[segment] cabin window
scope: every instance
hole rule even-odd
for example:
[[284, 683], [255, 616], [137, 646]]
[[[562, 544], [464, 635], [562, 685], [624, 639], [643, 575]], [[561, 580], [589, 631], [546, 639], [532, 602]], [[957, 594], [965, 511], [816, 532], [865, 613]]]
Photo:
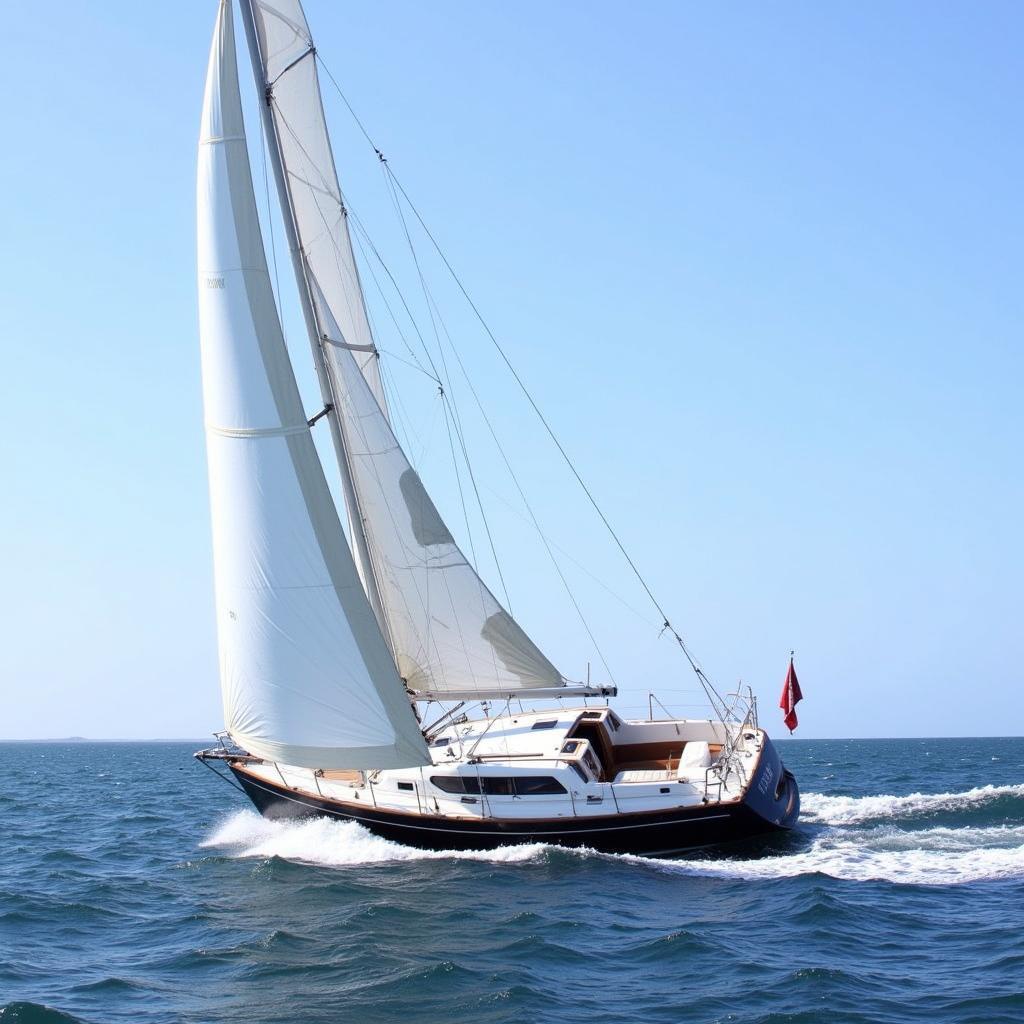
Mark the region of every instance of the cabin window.
[[584, 783], [588, 783], [590, 780], [578, 762], [573, 761], [569, 762], [570, 766], [576, 773]]
[[488, 795], [496, 795], [509, 796], [514, 795], [513, 780], [511, 777], [506, 777], [484, 776], [481, 780], [483, 788], [483, 792]]
[[527, 776], [514, 778], [515, 791], [517, 796], [551, 795], [567, 793], [565, 787], [554, 777]]
[[562, 750], [563, 753], [572, 754], [576, 752], [580, 745], [580, 741], [576, 740], [570, 740], [563, 743]]
[[474, 776], [458, 775], [430, 775], [430, 784], [435, 785], [443, 793], [453, 793], [459, 795], [466, 793], [476, 794], [480, 792], [480, 780]]
[[443, 737], [432, 741], [431, 740], [430, 747], [442, 747], [447, 746], [456, 741], [449, 737]]
[[561, 794], [567, 793], [565, 788], [555, 777], [529, 776], [514, 777], [508, 776], [484, 776], [480, 778], [464, 776], [431, 776], [430, 783], [443, 792], [458, 795], [480, 793], [482, 784], [484, 794], [494, 796], [531, 796]]
[[586, 719], [600, 719], [604, 712], [596, 711], [587, 711], [582, 714], [581, 718]]
[[553, 728], [558, 724], [556, 720], [536, 721], [531, 727], [532, 730], [540, 730]]
[[451, 776], [431, 776], [430, 780], [431, 784], [443, 792], [456, 795], [469, 794], [480, 794], [479, 780], [475, 777]]
[[400, 790], [409, 791], [413, 791], [415, 785], [411, 782], [402, 782], [400, 780], [397, 784], [397, 788]]

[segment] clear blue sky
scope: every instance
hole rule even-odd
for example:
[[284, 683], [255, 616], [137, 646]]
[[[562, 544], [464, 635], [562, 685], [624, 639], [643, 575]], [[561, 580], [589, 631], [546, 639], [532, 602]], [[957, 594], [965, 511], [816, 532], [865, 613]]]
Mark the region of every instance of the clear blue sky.
[[[1019, 733], [1024, 730], [1021, 458], [1024, 302], [1021, 5], [1013, 3], [792, 4], [308, 2], [308, 13], [321, 53], [395, 167], [671, 614], [714, 680], [751, 682], [763, 698], [762, 720], [781, 733], [775, 702], [791, 647], [804, 685], [801, 736]], [[194, 165], [202, 88], [215, 0], [170, 6], [134, 3], [15, 5], [9, 12], [2, 83], [7, 144], [0, 166], [4, 241], [0, 254], [3, 586], [0, 590], [0, 736], [200, 736], [220, 727], [194, 281]], [[652, 687], [671, 708], [693, 701], [692, 686], [637, 590], [551, 456], [478, 330], [440, 283], [451, 328], [553, 540], [643, 614], [637, 616], [565, 561], [629, 709]], [[595, 659], [535, 539], [503, 501], [513, 496], [462, 392], [461, 398], [516, 614], [568, 675]], [[410, 277], [375, 163], [336, 98], [325, 95], [343, 181], [354, 205]], [[391, 361], [421, 445], [420, 469], [457, 532], [461, 518], [430, 382]], [[308, 356], [282, 262], [282, 304], [305, 388]]]

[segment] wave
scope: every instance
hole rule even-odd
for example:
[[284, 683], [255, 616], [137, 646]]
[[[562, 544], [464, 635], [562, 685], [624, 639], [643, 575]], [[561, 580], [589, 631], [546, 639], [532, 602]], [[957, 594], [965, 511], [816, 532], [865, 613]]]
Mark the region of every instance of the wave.
[[1024, 878], [1024, 827], [997, 830], [961, 829], [940, 829], [905, 832], [897, 829], [879, 830], [880, 834], [864, 833], [831, 833], [815, 838], [806, 849], [790, 854], [742, 860], [664, 862], [664, 868], [698, 875], [742, 879], [777, 879], [816, 874], [848, 881], [874, 881], [925, 886], [950, 885]]
[[424, 851], [375, 836], [359, 824], [323, 818], [272, 822], [247, 809], [234, 812], [200, 845], [204, 848], [220, 850], [232, 857], [282, 859], [334, 868], [413, 861], [477, 861], [513, 864], [539, 863], [553, 856], [609, 860], [664, 871], [729, 879], [775, 879], [817, 874], [852, 881], [883, 881], [897, 884], [942, 885], [1024, 878], [1024, 814], [1014, 814], [1015, 822], [982, 826], [946, 825], [924, 828], [901, 828], [898, 821], [1024, 798], [1024, 785], [979, 787], [959, 793], [866, 796], [857, 798], [808, 793], [805, 798], [805, 820], [821, 827], [803, 835], [793, 834], [787, 852], [756, 857], [719, 859], [704, 856], [662, 861], [633, 855], [602, 854], [586, 849], [571, 850], [538, 843], [476, 851]]
[[426, 851], [403, 845], [376, 836], [357, 823], [321, 818], [286, 821], [270, 821], [249, 810], [241, 810], [233, 814], [216, 829], [214, 833], [200, 844], [203, 848], [220, 848], [234, 856], [262, 858], [273, 857], [331, 867], [425, 860], [460, 860], [514, 863], [538, 860], [552, 847], [539, 843], [505, 847], [487, 851]]
[[19, 1001], [0, 1006], [0, 1024], [81, 1024], [78, 1018], [44, 1005], [25, 1001]]
[[806, 793], [801, 796], [801, 818], [806, 822], [833, 825], [852, 825], [885, 819], [923, 817], [944, 812], [970, 810], [1002, 800], [1024, 800], [1024, 785], [1009, 785], [999, 786], [987, 785], [956, 793], [925, 794], [915, 793], [903, 796], [877, 795], [860, 797], [834, 796], [817, 793]]

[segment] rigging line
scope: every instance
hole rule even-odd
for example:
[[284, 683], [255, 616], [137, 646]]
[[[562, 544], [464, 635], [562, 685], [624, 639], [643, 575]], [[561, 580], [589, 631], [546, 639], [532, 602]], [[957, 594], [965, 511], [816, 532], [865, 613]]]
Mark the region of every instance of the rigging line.
[[663, 619], [666, 628], [672, 629], [664, 611], [592, 494], [563, 446], [478, 308], [473, 301], [436, 240], [389, 165], [385, 163], [385, 168], [404, 198], [479, 321], [548, 434], [633, 572]]
[[[434, 306], [449, 346], [481, 412], [494, 442], [501, 455], [550, 559], [590, 640], [610, 679], [614, 683], [615, 679], [601, 648], [563, 571], [548, 543], [545, 535], [498, 439], [494, 429], [473, 386], [457, 348], [435, 302]], [[511, 614], [511, 606], [503, 575], [482, 501], [469, 458], [460, 419], [452, 397], [453, 419], [464, 457], [487, 533], [496, 567]], [[432, 311], [432, 319], [444, 370], [449, 386], [449, 392], [453, 392], [443, 349]], [[396, 195], [395, 199], [410, 248], [419, 269], [414, 247]], [[433, 300], [421, 271], [420, 278], [429, 307]]]
[[[582, 562], [573, 556], [566, 548], [549, 538], [549, 543], [597, 584], [641, 621], [647, 625], [658, 628], [658, 623], [637, 609], [594, 573]], [[487, 487], [493, 497], [500, 501], [518, 518], [523, 521], [528, 521], [509, 499], [492, 488]]]
[[436, 379], [430, 372], [418, 364], [405, 359], [389, 349], [380, 349], [381, 354], [421, 373], [426, 376], [438, 386], [441, 386], [441, 382]]
[[350, 114], [369, 144], [380, 157], [382, 155], [360, 119], [342, 91], [338, 83], [318, 52], [315, 54], [316, 62], [321, 66], [328, 77], [347, 108]]
[[[434, 405], [433, 416], [427, 426], [427, 430], [422, 433], [420, 440], [420, 451], [415, 461], [422, 464], [428, 450], [433, 442], [435, 433], [437, 428], [437, 423], [440, 418], [440, 407]], [[410, 458], [410, 462], [414, 461]]]
[[393, 428], [401, 429], [405, 442], [402, 450], [411, 451], [412, 437], [408, 414], [401, 400], [399, 391], [394, 382], [390, 367], [381, 360], [379, 367], [382, 388], [389, 408], [394, 412]]
[[444, 404], [445, 420], [453, 466], [455, 473], [460, 501], [472, 559], [473, 570], [479, 575], [478, 561], [468, 516], [468, 511], [464, 497], [461, 478], [459, 471], [458, 464], [447, 406], [442, 392], [441, 397]]
[[[458, 407], [454, 400], [454, 391], [438, 327], [439, 322], [454, 354], [458, 355], [445, 322], [427, 284], [403, 210], [393, 185], [389, 183], [389, 190], [418, 275], [433, 330], [448, 391], [441, 388], [442, 396], [451, 409], [452, 419], [475, 496], [478, 508], [483, 522], [492, 556], [505, 599], [506, 610], [512, 615], [511, 602], [494, 539], [477, 484], [469, 455]], [[381, 154], [377, 153], [381, 163], [386, 169], [386, 162]], [[422, 336], [417, 327], [417, 333], [426, 350], [426, 346]], [[408, 313], [408, 306], [403, 299], [403, 303]], [[470, 546], [474, 546], [470, 533]], [[474, 563], [476, 558], [474, 551]]]
[[[402, 400], [401, 392], [392, 378], [391, 367], [383, 360], [378, 359], [378, 370], [388, 407], [395, 413], [396, 422], [404, 436], [404, 449], [408, 454], [411, 463], [416, 469], [412, 451], [412, 435], [411, 420]], [[423, 374], [440, 386], [439, 382], [422, 365], [406, 339], [369, 260], [361, 239], [357, 232], [356, 240], [366, 266], [399, 336], [414, 361], [410, 362], [390, 351], [381, 350], [378, 346], [378, 355], [383, 354]]]
[[361, 121], [328, 67], [317, 52], [315, 58], [322, 67], [367, 141], [374, 150], [383, 166], [386, 174], [401, 193], [461, 292], [561, 455], [635, 576], [663, 620], [663, 631], [670, 631], [705, 690], [711, 703], [716, 706], [707, 688], [719, 695], [689, 651], [682, 637], [672, 625], [666, 613], [605, 515], [511, 362], [477, 306], [473, 301], [438, 242], [427, 226], [422, 216]]
[[352, 217], [355, 225], [391, 282], [398, 296], [420, 342], [437, 383], [441, 384], [441, 380], [417, 322], [410, 309], [404, 295], [387, 264], [377, 249], [361, 220], [352, 207], [348, 206], [347, 198], [343, 197], [348, 212]]
[[[503, 459], [509, 473], [532, 520], [533, 524], [583, 626], [611, 681], [615, 682], [613, 674], [576, 597], [557, 559], [554, 554], [517, 478], [470, 378], [458, 350], [453, 341], [442, 316], [434, 303], [434, 307], [451, 350], [490, 432], [491, 436]], [[472, 469], [459, 416], [452, 398], [453, 417], [467, 467], [487, 533], [498, 574], [511, 612], [511, 608], [506, 587], [487, 518]], [[395, 201], [399, 216], [418, 271], [420, 264], [396, 193]], [[453, 391], [442, 346], [432, 310], [431, 317], [449, 389]], [[420, 278], [429, 309], [433, 299], [420, 270]], [[381, 158], [381, 163], [387, 167], [386, 161]]]
[[387, 161], [382, 159], [385, 170], [403, 197], [489, 338], [559, 452], [636, 578], [663, 620], [662, 632], [670, 632], [706, 691], [710, 702], [714, 708], [722, 699], [688, 649], [682, 637], [672, 624], [663, 608], [571, 459], [480, 311], [469, 295], [461, 280]]
[[[502, 585], [506, 603], [506, 609], [512, 613], [511, 602], [487, 513], [483, 503], [470, 456], [462, 423], [462, 416], [454, 396], [454, 392], [445, 362], [444, 368], [448, 381], [448, 390], [444, 396], [451, 408], [454, 426], [468, 474], [472, 485], [477, 507], [486, 532], [493, 561]], [[432, 303], [439, 323], [450, 348], [458, 360], [458, 354], [441, 312], [428, 288], [427, 293], [428, 302]], [[439, 338], [439, 347], [443, 353]]]
[[614, 676], [582, 610], [552, 550], [503, 447], [500, 442], [478, 394], [467, 372], [457, 349], [453, 347], [453, 353], [493, 441], [501, 456], [503, 461], [546, 551], [593, 646], [612, 683], [616, 682]]
[[[416, 368], [423, 372], [428, 373], [422, 366], [407, 339], [390, 304], [371, 263], [367, 255], [358, 227], [355, 233], [355, 241], [358, 246], [360, 254], [381, 299], [386, 309], [398, 335], [410, 356], [415, 362]], [[370, 304], [365, 303], [368, 309]]]
[[[366, 249], [363, 243], [365, 232], [361, 222], [350, 209], [356, 229], [356, 240], [365, 264], [403, 344], [414, 362], [408, 364], [423, 373], [440, 386], [442, 382], [434, 373], [424, 367], [403, 332], [393, 309], [366, 253]], [[399, 358], [393, 353], [389, 353], [392, 358]], [[373, 248], [372, 243], [367, 237], [368, 244]], [[403, 299], [400, 291], [399, 298]], [[412, 326], [416, 329], [415, 321]], [[376, 254], [379, 261], [380, 256]], [[408, 307], [405, 308], [408, 314]]]
[[[511, 616], [513, 612], [509, 594], [487, 515], [484, 508], [474, 472], [469, 457], [464, 435], [460, 425], [456, 421], [456, 431], [467, 470], [487, 537], [492, 557], [502, 588], [505, 599], [505, 607]], [[444, 397], [448, 402], [448, 396]]]
[[[431, 315], [432, 323], [448, 387], [447, 391], [441, 388], [442, 396], [452, 413], [452, 421], [473, 490], [478, 510], [486, 533], [491, 554], [504, 596], [506, 611], [513, 613], [510, 597], [488, 517], [480, 493], [465, 437], [461, 414], [454, 399], [454, 393], [442, 343], [436, 327], [439, 323], [450, 348], [457, 359], [464, 375], [465, 371], [458, 357], [458, 353], [439, 308], [421, 274], [420, 279]], [[412, 241], [406, 228], [406, 236], [415, 261], [416, 256]], [[403, 229], [406, 224], [402, 216]]]
[[[469, 457], [459, 412], [454, 400], [454, 391], [438, 327], [439, 319], [451, 348], [455, 351], [450, 335], [428, 287], [400, 200], [389, 177], [385, 174], [396, 212], [418, 275], [426, 304], [449, 394], [441, 387], [442, 397], [446, 399], [446, 425], [447, 421], [447, 406], [451, 408], [452, 418], [486, 532], [508, 612], [512, 614], [511, 602], [490, 526], [482, 503]], [[386, 172], [387, 164], [382, 154], [378, 153], [379, 161]], [[474, 546], [470, 532], [470, 547]], [[475, 550], [472, 555], [476, 564]], [[460, 482], [460, 500], [462, 495]], [[468, 514], [466, 517], [468, 530]], [[456, 461], [456, 475], [458, 470]], [[453, 463], [455, 458], [453, 450]], [[463, 508], [465, 514], [464, 499]]]
[[[440, 312], [429, 290], [401, 203], [390, 177], [386, 174], [387, 162], [382, 153], [378, 152], [378, 158], [404, 235], [416, 270], [425, 301], [448, 390], [452, 397], [451, 407], [452, 417], [465, 457], [466, 449], [459, 411], [454, 401], [453, 387], [438, 328]], [[488, 526], [488, 534], [499, 575], [502, 575]], [[510, 604], [508, 594], [502, 579], [507, 604]], [[472, 469], [467, 456], [467, 469], [472, 476]], [[441, 319], [442, 326], [448, 335], [447, 329]], [[480, 505], [482, 517], [484, 511]]]
[[[400, 201], [390, 178], [387, 173], [387, 163], [381, 154], [379, 158], [391, 194], [395, 209], [411, 255], [423, 293], [425, 301], [447, 386], [451, 390], [452, 386], [442, 345], [430, 294]], [[453, 414], [458, 421], [457, 410]]]

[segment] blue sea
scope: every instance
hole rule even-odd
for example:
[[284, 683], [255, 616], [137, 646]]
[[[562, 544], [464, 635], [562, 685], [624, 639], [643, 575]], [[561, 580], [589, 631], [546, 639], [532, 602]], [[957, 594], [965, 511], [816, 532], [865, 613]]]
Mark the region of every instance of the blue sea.
[[239, 794], [190, 758], [196, 743], [14, 743], [0, 745], [0, 1023], [7, 1024], [225, 1022], [300, 1024], [319, 1022], [638, 1024], [769, 1024], [1018, 1023], [1024, 1021], [1024, 739], [783, 741], [782, 752], [805, 792], [802, 826], [759, 851], [665, 861], [572, 852], [536, 845], [489, 853], [445, 855], [413, 851], [373, 837], [356, 825], [318, 820], [280, 825], [261, 820]]

